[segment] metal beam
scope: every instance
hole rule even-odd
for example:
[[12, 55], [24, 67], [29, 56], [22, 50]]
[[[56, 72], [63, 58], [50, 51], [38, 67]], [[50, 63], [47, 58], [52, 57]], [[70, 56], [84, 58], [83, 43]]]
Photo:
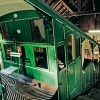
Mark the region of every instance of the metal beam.
[[67, 13], [63, 15], [64, 17], [77, 16], [89, 15], [96, 14], [100, 14], [100, 9], [98, 10], [93, 10], [89, 11], [79, 12], [69, 13], [71, 14]]

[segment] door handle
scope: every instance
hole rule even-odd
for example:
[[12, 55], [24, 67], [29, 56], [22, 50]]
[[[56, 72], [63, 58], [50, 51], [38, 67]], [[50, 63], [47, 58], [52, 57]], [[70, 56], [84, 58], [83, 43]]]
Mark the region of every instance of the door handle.
[[60, 82], [59, 85], [60, 87], [62, 84], [62, 82]]

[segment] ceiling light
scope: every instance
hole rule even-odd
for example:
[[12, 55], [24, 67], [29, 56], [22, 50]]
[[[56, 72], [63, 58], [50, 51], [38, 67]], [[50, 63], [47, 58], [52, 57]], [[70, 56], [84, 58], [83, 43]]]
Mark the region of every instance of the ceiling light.
[[90, 30], [87, 32], [92, 33], [96, 33], [100, 32], [100, 30]]
[[20, 28], [19, 30], [18, 28], [17, 33], [20, 34], [21, 32]]

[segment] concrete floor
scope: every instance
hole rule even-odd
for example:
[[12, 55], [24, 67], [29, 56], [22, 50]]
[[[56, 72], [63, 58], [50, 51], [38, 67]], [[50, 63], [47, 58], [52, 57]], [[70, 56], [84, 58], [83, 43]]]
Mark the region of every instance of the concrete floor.
[[76, 100], [100, 100], [100, 81], [96, 86], [91, 89], [86, 95], [79, 96]]

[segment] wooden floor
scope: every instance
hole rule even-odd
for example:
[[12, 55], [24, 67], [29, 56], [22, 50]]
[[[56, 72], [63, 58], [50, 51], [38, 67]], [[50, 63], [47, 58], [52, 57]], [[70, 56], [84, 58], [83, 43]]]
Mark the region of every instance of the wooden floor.
[[33, 86], [26, 85], [21, 83], [17, 83], [17, 85], [15, 89], [10, 87], [8, 89], [21, 96], [27, 99], [32, 100], [50, 100], [52, 98], [53, 94], [51, 94], [47, 91], [42, 89], [43, 88], [37, 88]]

